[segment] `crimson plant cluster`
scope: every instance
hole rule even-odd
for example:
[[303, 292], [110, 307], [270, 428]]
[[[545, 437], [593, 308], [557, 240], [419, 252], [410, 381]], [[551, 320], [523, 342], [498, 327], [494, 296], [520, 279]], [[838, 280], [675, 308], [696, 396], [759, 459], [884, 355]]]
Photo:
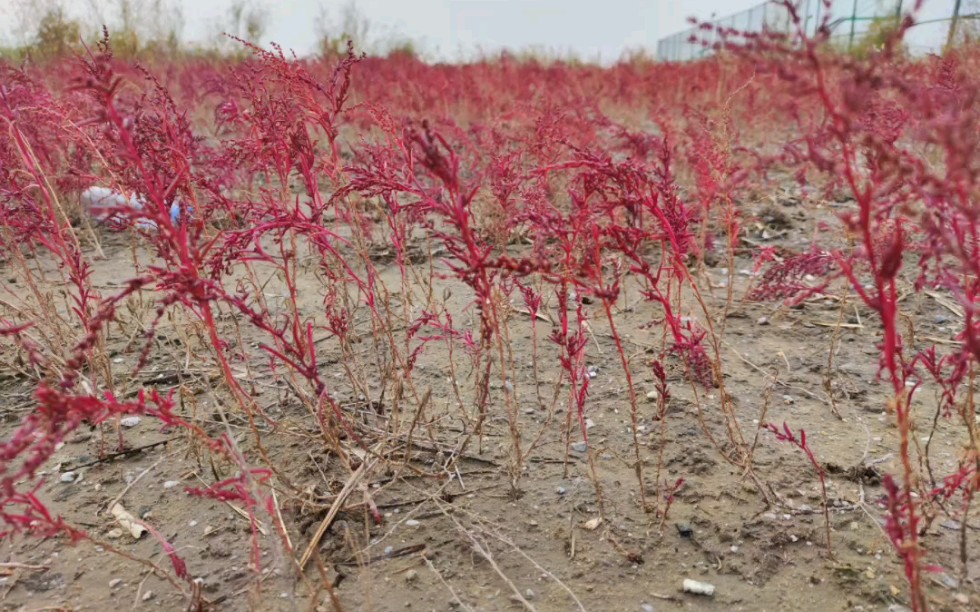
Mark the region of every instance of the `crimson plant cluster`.
[[[733, 44], [710, 59], [681, 66], [634, 59], [608, 68], [502, 57], [465, 65], [430, 65], [404, 55], [379, 60], [355, 54], [306, 61], [251, 46], [245, 60], [191, 58], [134, 65], [112, 57], [110, 37], [83, 55], [38, 65], [0, 65], [0, 258], [18, 288], [5, 291], [0, 316], [4, 365], [33, 387], [33, 405], [0, 443], [0, 531], [44, 536], [93, 537], [47, 510], [40, 473], [61, 444], [80, 427], [109, 425], [134, 414], [188, 434], [218, 466], [213, 483], [187, 490], [193, 495], [241, 503], [251, 518], [255, 569], [260, 568], [258, 516], [270, 517], [290, 554], [295, 552], [274, 492], [295, 486], [266, 447], [283, 423], [256, 390], [256, 371], [268, 372], [304, 414], [311, 436], [353, 470], [374, 460], [397, 462], [399, 440], [441, 437], [434, 414], [444, 410], [463, 427], [451, 440], [451, 458], [481, 450], [490, 421], [507, 423], [509, 486], [518, 493], [532, 456], [550, 436], [584, 441], [600, 513], [608, 500], [588, 431], [593, 340], [600, 326], [612, 344], [626, 391], [638, 502], [662, 528], [685, 475], [668, 476], [662, 448], [638, 440], [644, 419], [665, 424], [674, 386], [719, 399], [696, 403], [705, 438], [723, 459], [758, 480], [752, 459], [760, 432], [800, 448], [824, 484], [826, 471], [803, 431], [762, 422], [753, 433], [727, 390], [725, 332], [729, 311], [751, 301], [795, 306], [818, 294], [845, 294], [875, 313], [880, 330], [879, 376], [889, 389], [887, 407], [900, 433], [900, 471], [885, 478], [882, 506], [888, 535], [904, 565], [913, 609], [928, 607], [923, 574], [934, 566], [921, 537], [939, 511], [967, 521], [980, 463], [973, 393], [980, 334], [975, 306], [980, 276], [978, 114], [980, 53], [968, 46], [940, 57], [908, 58], [897, 50], [909, 17], [886, 47], [863, 59], [829, 50], [821, 33], [809, 40], [722, 32]], [[743, 295], [732, 289], [749, 201], [781, 181], [798, 185], [804, 193], [849, 202], [837, 226], [822, 228], [805, 249], [757, 251], [757, 278]], [[223, 420], [240, 419], [253, 434], [247, 444], [193, 417], [183, 388], [126, 392], [160, 353], [159, 330], [177, 321], [199, 340], [197, 358], [217, 371]], [[914, 437], [916, 408], [923, 388], [939, 389], [942, 417], [961, 424], [966, 439], [955, 474], [925, 471]], [[901, 294], [909, 289], [945, 292], [964, 315], [955, 343], [921, 345], [904, 323]], [[79, 191], [96, 184], [141, 197], [146, 206], [115, 211], [123, 232], [113, 234], [77, 207]], [[660, 314], [647, 325], [656, 346], [636, 356], [622, 334], [620, 314], [639, 298]], [[95, 282], [106, 241], [123, 239], [133, 251], [133, 276], [108, 288]], [[416, 368], [436, 348], [445, 356], [449, 397], [437, 399]], [[152, 528], [173, 563], [171, 582], [190, 597], [200, 596], [179, 554]], [[706, 261], [727, 261], [727, 296], [708, 291]], [[514, 358], [513, 339], [528, 332], [533, 346], [530, 379]], [[327, 353], [346, 364], [340, 379], [323, 373]], [[127, 444], [121, 433], [102, 440], [104, 454]], [[639, 377], [654, 381], [652, 418]], [[724, 429], [705, 426], [705, 411], [716, 411]], [[122, 367], [109, 354], [119, 344], [130, 358]], [[316, 278], [316, 308], [303, 294]], [[526, 419], [527, 404], [546, 418]]]

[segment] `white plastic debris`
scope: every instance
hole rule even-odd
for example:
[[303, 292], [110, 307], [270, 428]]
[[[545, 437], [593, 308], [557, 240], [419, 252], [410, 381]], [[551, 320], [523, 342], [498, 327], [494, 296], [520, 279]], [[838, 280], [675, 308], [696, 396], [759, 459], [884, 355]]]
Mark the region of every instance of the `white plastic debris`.
[[690, 579], [684, 579], [683, 584], [683, 590], [684, 592], [698, 595], [711, 596], [715, 593], [715, 585]]
[[120, 419], [120, 423], [123, 427], [130, 428], [137, 426], [140, 422], [140, 417], [134, 415], [130, 416], [124, 417]]
[[583, 526], [586, 530], [590, 531], [594, 531], [598, 528], [602, 521], [602, 517], [596, 517], [586, 522]]
[[[119, 223], [124, 223], [130, 215], [143, 210], [147, 203], [143, 197], [134, 193], [128, 197], [120, 192], [103, 186], [93, 186], [84, 190], [79, 197], [83, 210], [98, 223], [114, 222]], [[180, 220], [181, 210], [181, 202], [175, 199], [170, 208], [171, 221], [175, 224]], [[135, 226], [140, 229], [151, 230], [156, 228], [156, 223], [146, 219], [138, 219]]]
[[116, 503], [111, 507], [110, 512], [124, 530], [128, 530], [131, 535], [134, 539], [139, 540], [143, 534], [148, 530], [131, 514], [120, 504]]

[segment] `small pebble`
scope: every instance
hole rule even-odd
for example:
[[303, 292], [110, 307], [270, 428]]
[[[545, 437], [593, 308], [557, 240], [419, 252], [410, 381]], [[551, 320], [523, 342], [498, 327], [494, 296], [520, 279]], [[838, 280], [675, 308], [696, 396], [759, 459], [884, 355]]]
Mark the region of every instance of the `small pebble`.
[[405, 581], [411, 583], [417, 581], [418, 577], [418, 573], [415, 569], [411, 569], [406, 572], [404, 577]]
[[641, 612], [654, 612], [655, 610], [654, 606], [648, 603], [645, 603], [640, 605]]
[[63, 473], [60, 477], [60, 481], [64, 483], [71, 483], [75, 481], [76, 477], [75, 472], [70, 471]]
[[529, 600], [529, 601], [534, 599], [535, 597], [535, 592], [531, 589], [527, 589], [524, 594], [525, 599]]
[[197, 526], [198, 522], [197, 520], [191, 520], [190, 522], [189, 520], [188, 526], [192, 528]]
[[114, 528], [107, 533], [106, 536], [109, 539], [117, 539], [121, 538], [123, 534], [122, 530], [118, 528]]
[[109, 581], [109, 588], [115, 588], [121, 584], [122, 584], [123, 580], [120, 578], [116, 578]]
[[92, 434], [88, 432], [78, 432], [71, 438], [67, 441], [72, 444], [78, 444], [89, 441], [92, 437]]
[[120, 424], [124, 427], [130, 428], [134, 427], [140, 423], [140, 416], [128, 416], [120, 419]]
[[650, 390], [646, 395], [647, 400], [651, 402], [656, 402], [659, 398], [659, 394], [657, 390]]
[[154, 598], [154, 593], [151, 591], [147, 591], [142, 595], [142, 600], [143, 602], [147, 602]]
[[387, 556], [391, 555], [394, 551], [394, 547], [392, 546], [388, 546], [384, 549], [383, 553], [386, 557]]
[[414, 519], [410, 519], [405, 521], [405, 525], [408, 527], [416, 527], [420, 526], [420, 522]]
[[943, 585], [950, 589], [955, 589], [959, 588], [959, 581], [955, 578], [949, 575], [944, 573], [939, 578]]
[[560, 487], [557, 487], [556, 491], [558, 495], [564, 495], [567, 491], [564, 487], [558, 486]]
[[954, 597], [955, 600], [962, 605], [966, 605], [970, 603], [969, 597], [965, 594], [961, 593], [957, 593]]
[[171, 480], [163, 482], [163, 488], [166, 489], [171, 489], [177, 487], [180, 483], [179, 481]]
[[582, 441], [583, 442], [578, 442], [571, 444], [571, 451], [578, 453], [585, 453], [587, 450], [587, 446], [586, 442]]
[[770, 324], [770, 320], [769, 317], [763, 316], [757, 320], [757, 324], [760, 326], [766, 326]]
[[675, 526], [677, 530], [681, 537], [686, 538], [692, 537], [694, 532], [693, 528], [690, 524], [686, 523], [677, 523]]

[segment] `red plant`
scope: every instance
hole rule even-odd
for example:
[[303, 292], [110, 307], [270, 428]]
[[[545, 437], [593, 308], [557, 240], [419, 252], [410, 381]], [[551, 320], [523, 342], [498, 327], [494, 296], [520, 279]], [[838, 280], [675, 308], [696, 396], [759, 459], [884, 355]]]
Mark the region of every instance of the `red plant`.
[[806, 432], [801, 429], [798, 437], [784, 421], [782, 429], [771, 423], [767, 423], [763, 426], [770, 431], [781, 441], [787, 442], [802, 450], [817, 473], [821, 486], [821, 491], [825, 524], [827, 552], [833, 555], [829, 516], [829, 506], [827, 497], [825, 469], [814, 455], [807, 442]]
[[764, 301], [779, 299], [784, 300], [790, 305], [797, 304], [826, 288], [828, 275], [832, 272], [834, 263], [831, 254], [815, 250], [810, 252], [783, 258], [780, 262], [770, 266], [762, 275], [758, 283], [749, 295], [749, 300]]
[[[796, 177], [802, 189], [840, 206], [839, 225], [822, 221], [810, 247], [761, 246], [753, 254], [759, 278], [744, 298], [803, 306], [808, 297], [844, 285], [881, 322], [879, 376], [886, 381], [898, 429], [901, 475], [886, 480], [888, 532], [905, 567], [915, 610], [924, 610], [922, 532], [934, 508], [962, 493], [964, 524], [977, 484], [972, 382], [980, 350], [980, 226], [975, 206], [980, 180], [975, 49], [918, 61], [893, 54], [899, 36], [867, 60], [827, 52], [828, 20], [812, 36], [793, 2], [785, 3], [796, 35], [755, 34], [704, 25], [696, 37], [720, 34], [726, 57], [683, 65], [630, 61], [610, 67], [522, 62], [506, 55], [462, 65], [430, 65], [409, 57], [362, 58], [352, 51], [319, 60], [300, 60], [245, 44], [252, 56], [235, 62], [200, 57], [135, 66], [114, 57], [107, 39], [80, 59], [21, 69], [0, 65], [0, 256], [21, 285], [4, 287], [0, 333], [16, 371], [35, 388], [35, 405], [0, 446], [0, 531], [85, 537], [38, 501], [38, 474], [72, 430], [135, 413], [189, 433], [214, 459], [216, 483], [189, 491], [196, 496], [241, 502], [251, 521], [253, 566], [259, 567], [258, 513], [269, 512], [287, 543], [274, 492], [285, 489], [300, 498], [292, 464], [268, 453], [268, 435], [307, 430], [350, 468], [352, 449], [382, 461], [397, 455], [422, 427], [434, 440], [442, 421], [424, 407], [436, 394], [423, 370], [439, 355], [465, 428], [452, 460], [503, 411], [512, 435], [517, 475], [528, 464], [518, 406], [532, 394], [542, 408], [541, 386], [556, 371], [551, 413], [566, 399], [566, 468], [575, 423], [585, 444], [601, 513], [607, 510], [587, 418], [599, 394], [589, 366], [611, 344], [629, 400], [632, 462], [645, 507], [644, 453], [659, 452], [655, 502], [662, 526], [684, 480], [663, 480], [671, 365], [681, 369], [696, 397], [706, 385], [721, 404], [729, 444], [717, 442], [696, 398], [703, 434], [726, 459], [752, 475], [753, 466], [726, 383], [725, 327], [745, 238], [742, 217], [777, 177]], [[137, 374], [162, 356], [158, 331], [173, 323], [204, 340], [185, 357], [211, 361], [222, 377], [210, 390], [253, 434], [250, 448], [214, 431], [176, 405], [175, 396], [142, 389]], [[132, 276], [102, 285], [87, 225], [74, 209], [73, 193], [94, 184], [134, 195], [146, 205], [112, 210], [133, 240]], [[958, 415], [971, 438], [955, 474], [921, 477], [915, 451], [913, 407], [926, 380], [939, 391], [942, 416]], [[906, 286], [949, 293], [964, 313], [955, 344], [922, 347], [923, 337], [905, 337], [902, 299]], [[637, 355], [656, 355], [652, 368], [661, 433], [656, 452], [640, 436], [644, 412], [637, 400]], [[715, 248], [729, 259], [726, 308], [718, 313], [702, 279]], [[653, 345], [634, 354], [621, 315], [644, 301], [656, 311], [647, 325]], [[803, 433], [767, 424], [766, 430], [803, 451], [821, 479], [828, 552], [831, 546], [825, 472]], [[110, 346], [138, 351], [128, 379], [108, 359]], [[532, 375], [525, 376], [511, 343], [530, 333]], [[290, 398], [300, 404], [311, 421], [276, 420]], [[256, 369], [271, 376], [280, 404], [270, 408]], [[352, 405], [376, 406], [369, 426], [352, 417]], [[45, 301], [53, 283], [64, 287], [64, 306]], [[179, 577], [186, 572], [170, 544], [159, 538]], [[538, 347], [539, 320], [551, 322], [547, 342]], [[120, 380], [142, 390], [127, 401]], [[825, 210], [805, 201], [807, 215]], [[146, 313], [127, 314], [134, 302]]]

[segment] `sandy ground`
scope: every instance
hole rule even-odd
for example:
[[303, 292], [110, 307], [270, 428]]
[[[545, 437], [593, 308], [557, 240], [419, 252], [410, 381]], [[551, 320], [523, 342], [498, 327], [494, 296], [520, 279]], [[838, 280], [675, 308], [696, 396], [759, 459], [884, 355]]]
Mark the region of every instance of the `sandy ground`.
[[[633, 458], [629, 395], [613, 340], [597, 306], [588, 350], [594, 373], [587, 411], [591, 449], [603, 494], [604, 521], [576, 428], [567, 460], [561, 435], [569, 408], [563, 391], [552, 415], [549, 406], [558, 373], [547, 322], [539, 322], [541, 406], [534, 391], [531, 320], [515, 310], [510, 323], [516, 392], [494, 382], [484, 438], [450, 467], [445, 462], [463, 429], [448, 376], [446, 344], [433, 341], [419, 358], [414, 383], [431, 394], [423, 415], [366, 410], [344, 375], [352, 360], [329, 342], [321, 344], [322, 371], [337, 384], [336, 395], [364, 431], [392, 430], [402, 437], [385, 464], [368, 470], [357, 489], [320, 541], [321, 566], [344, 610], [853, 610], [903, 610], [907, 599], [902, 566], [883, 531], [882, 474], [898, 472], [896, 427], [884, 408], [887, 389], [876, 381], [878, 325], [872, 313], [853, 300], [844, 307], [838, 351], [828, 372], [828, 355], [841, 307], [838, 300], [817, 297], [796, 308], [736, 301], [727, 318], [724, 344], [725, 381], [744, 437], [755, 444], [753, 476], [727, 462], [706, 436], [705, 427], [725, 450], [726, 430], [717, 389], [692, 387], [675, 361], [668, 371], [671, 396], [665, 421], [655, 419], [657, 404], [646, 399], [655, 382], [647, 362], [660, 337], [646, 325], [660, 313], [628, 285], [615, 317], [633, 368], [640, 405], [639, 437], [648, 496], [653, 496], [662, 452], [661, 483], [685, 479], [665, 520], [641, 509]], [[215, 610], [333, 610], [313, 560], [301, 579], [268, 514], [260, 514], [260, 575], [249, 566], [253, 539], [249, 521], [227, 504], [189, 496], [185, 489], [211, 483], [219, 475], [198, 442], [145, 417], [124, 431], [127, 448], [153, 447], [110, 460], [100, 460], [100, 431], [78, 430], [47, 465], [42, 497], [52, 509], [102, 542], [171, 570], [165, 554], [153, 537], [131, 538], [105, 511], [113, 499], [157, 528], [176, 548]], [[0, 579], [0, 609], [13, 610], [183, 609], [188, 603], [176, 589], [143, 566], [90, 541], [76, 545], [16, 537], [0, 541], [0, 562]], [[293, 547], [301, 554], [351, 473], [315, 434], [310, 415], [255, 354], [256, 398], [278, 422], [276, 427], [260, 425], [265, 449], [289, 484], [277, 479], [277, 501]], [[225, 427], [216, 408], [230, 401], [217, 388], [207, 350], [179, 331], [180, 318], [161, 326], [158, 352], [137, 379], [126, 378], [136, 360], [117, 334], [113, 359], [128, 389], [182, 387], [184, 409], [215, 435], [228, 428], [254, 461], [256, 445], [244, 419], [232, 411]], [[966, 567], [960, 555], [962, 528], [940, 512], [923, 537], [931, 562], [944, 570], [925, 576], [935, 610], [968, 610], [980, 605], [977, 526], [968, 525]], [[760, 244], [805, 249], [815, 224], [847, 205], [774, 198], [750, 205], [745, 243], [734, 268], [735, 298], [751, 283], [752, 256]], [[963, 434], [955, 422], [940, 418], [932, 431], [937, 399], [928, 389], [919, 395], [916, 436], [937, 476], [955, 472]], [[827, 486], [833, 555], [826, 550], [820, 480], [802, 452], [758, 428], [762, 419], [806, 431], [815, 456], [829, 471]], [[909, 290], [904, 302], [919, 335], [950, 340], [955, 315], [933, 296]], [[109, 292], [134, 271], [126, 234], [104, 235], [107, 260], [99, 262], [96, 283]], [[2, 384], [4, 434], [10, 432], [30, 405], [29, 381], [8, 378]], [[524, 444], [542, 434], [514, 488], [511, 434], [504, 408], [511, 392]], [[718, 261], [701, 278], [713, 309], [725, 304], [727, 271]], [[459, 326], [473, 324], [466, 288], [442, 279], [435, 291], [452, 290], [450, 305]], [[301, 306], [314, 311], [324, 298], [315, 276], [301, 278]], [[361, 319], [354, 367], [372, 366], [371, 332]], [[454, 355], [464, 399], [472, 397], [473, 378], [465, 355]], [[713, 596], [683, 593], [685, 578], [713, 584]], [[388, 287], [399, 287], [397, 266], [376, 259]], [[384, 517], [377, 525], [364, 506], [368, 496]], [[840, 417], [828, 401], [828, 380]], [[260, 340], [243, 328], [245, 344]], [[402, 296], [395, 291], [391, 304], [400, 309]], [[182, 359], [188, 348], [200, 361]], [[231, 316], [220, 322], [231, 335]], [[112, 452], [113, 429], [104, 430]]]

